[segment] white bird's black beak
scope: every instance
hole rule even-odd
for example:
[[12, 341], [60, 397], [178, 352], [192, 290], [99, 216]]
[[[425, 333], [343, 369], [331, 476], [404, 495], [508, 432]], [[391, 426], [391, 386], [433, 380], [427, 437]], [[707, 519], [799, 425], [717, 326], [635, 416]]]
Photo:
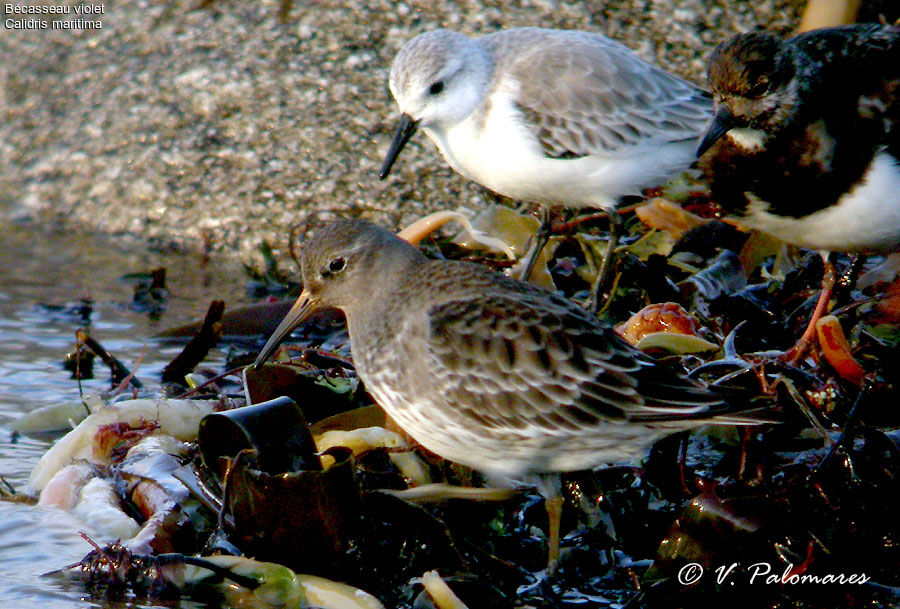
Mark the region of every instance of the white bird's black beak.
[[408, 114], [403, 113], [400, 117], [396, 131], [392, 142], [379, 173], [379, 177], [382, 181], [388, 176], [393, 165], [402, 150], [411, 137], [415, 132], [418, 126], [418, 121], [413, 120]]

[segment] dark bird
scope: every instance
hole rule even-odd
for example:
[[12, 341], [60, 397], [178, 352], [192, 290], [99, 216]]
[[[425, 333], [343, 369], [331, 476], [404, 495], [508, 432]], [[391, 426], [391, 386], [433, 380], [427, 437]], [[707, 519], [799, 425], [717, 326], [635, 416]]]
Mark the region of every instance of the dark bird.
[[[499, 478], [536, 486], [548, 501], [548, 509], [560, 507], [559, 474], [633, 459], [643, 454], [655, 441], [670, 434], [708, 424], [754, 424], [760, 422], [736, 415], [717, 393], [634, 349], [598, 318], [561, 296], [471, 263], [429, 259], [415, 247], [367, 221], [347, 220], [324, 226], [306, 243], [301, 258], [304, 291], [258, 355], [255, 365], [260, 366], [288, 334], [315, 310], [337, 307], [345, 313], [355, 367], [369, 392], [397, 424], [431, 452]], [[551, 566], [558, 556], [558, 510], [551, 519], [550, 540]]]
[[[709, 181], [715, 199], [744, 225], [773, 235], [788, 243], [824, 252], [889, 253], [900, 250], [900, 32], [897, 26], [866, 24], [815, 30], [783, 40], [769, 33], [743, 33], [723, 43], [713, 52], [708, 71], [716, 112], [698, 151], [699, 163]], [[789, 352], [788, 360], [800, 356], [814, 335], [814, 322], [825, 309], [834, 283], [834, 270], [828, 262], [825, 282], [813, 319], [797, 346]]]

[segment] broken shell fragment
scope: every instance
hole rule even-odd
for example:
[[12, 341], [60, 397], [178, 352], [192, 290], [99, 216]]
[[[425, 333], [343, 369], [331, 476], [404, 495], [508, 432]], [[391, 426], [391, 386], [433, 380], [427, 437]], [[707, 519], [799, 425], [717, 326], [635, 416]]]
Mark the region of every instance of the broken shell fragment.
[[677, 354], [692, 353], [719, 349], [718, 345], [697, 336], [700, 326], [696, 319], [677, 303], [667, 302], [648, 305], [636, 313], [625, 322], [616, 326], [615, 330], [621, 337], [634, 346], [642, 350], [658, 349]]
[[113, 424], [134, 429], [154, 425], [153, 433], [173, 436], [180, 440], [191, 440], [196, 437], [198, 425], [202, 417], [213, 411], [214, 404], [208, 401], [165, 399], [137, 399], [123, 401], [101, 407], [84, 419], [81, 423], [59, 440], [42, 457], [31, 473], [26, 491], [31, 494], [38, 494], [55, 474], [70, 463], [81, 460], [94, 461], [95, 444], [99, 436], [105, 435], [109, 430], [106, 426]]
[[403, 437], [396, 433], [380, 427], [368, 427], [349, 431], [339, 430], [328, 430], [315, 437], [318, 450], [323, 453], [333, 447], [342, 446], [350, 449], [355, 457], [372, 450], [383, 448], [408, 449], [404, 451], [389, 452], [388, 456], [404, 477], [412, 486], [418, 486], [430, 483], [431, 479], [427, 466], [418, 456], [407, 443]]

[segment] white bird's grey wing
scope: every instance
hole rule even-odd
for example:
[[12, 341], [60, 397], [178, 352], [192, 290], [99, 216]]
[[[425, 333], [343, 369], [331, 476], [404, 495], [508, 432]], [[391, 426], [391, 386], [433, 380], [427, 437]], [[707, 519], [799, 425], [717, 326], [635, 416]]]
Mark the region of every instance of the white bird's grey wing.
[[556, 158], [570, 158], [609, 152], [644, 143], [661, 143], [697, 139], [704, 132], [712, 115], [712, 100], [707, 92], [644, 61], [628, 48], [602, 36], [585, 32], [543, 30], [538, 28], [524, 28], [487, 36], [479, 40], [491, 48], [497, 63], [494, 78], [511, 80], [518, 91], [516, 102], [531, 124], [547, 155]]
[[456, 300], [432, 307], [429, 312], [430, 335], [427, 350], [433, 364], [434, 386], [442, 388], [435, 398], [443, 403], [444, 412], [475, 422], [479, 426], [523, 430], [534, 426], [573, 434], [600, 428], [610, 423], [668, 424], [684, 421], [689, 428], [697, 419], [706, 419], [725, 406], [721, 399], [707, 389], [656, 363], [622, 341], [610, 328], [598, 324], [569, 304], [519, 293], [512, 296], [492, 295]]

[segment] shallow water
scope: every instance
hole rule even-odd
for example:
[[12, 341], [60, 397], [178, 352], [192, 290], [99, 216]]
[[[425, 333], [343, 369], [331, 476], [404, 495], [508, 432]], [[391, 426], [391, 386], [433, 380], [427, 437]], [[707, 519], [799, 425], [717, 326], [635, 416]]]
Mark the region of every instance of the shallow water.
[[[153, 340], [152, 336], [163, 329], [201, 318], [213, 298], [222, 298], [228, 307], [248, 302], [244, 289], [246, 278], [238, 265], [203, 259], [196, 255], [154, 251], [144, 246], [83, 234], [49, 232], [20, 226], [6, 226], [0, 233], [0, 476], [18, 490], [23, 487], [33, 466], [52, 442], [52, 438], [13, 437], [9, 423], [35, 407], [79, 400], [79, 386], [61, 364], [65, 355], [75, 347], [74, 331], [83, 327], [113, 355], [134, 371], [149, 390], [159, 383], [159, 372], [182, 347]], [[113, 603], [103, 600], [86, 598], [84, 589], [38, 576], [79, 560], [92, 549], [78, 534], [85, 526], [63, 511], [0, 501], [0, 608], [25, 606], [38, 603], [45, 609], [97, 606], [143, 606], [129, 601]], [[150, 271], [158, 266], [167, 268], [168, 307], [158, 320], [151, 320], [148, 314], [132, 310], [133, 285], [119, 279], [126, 274]], [[109, 388], [109, 372], [99, 359], [94, 364], [95, 379], [82, 382], [85, 393], [97, 393]], [[78, 305], [83, 297], [95, 302], [88, 325], [76, 314], [54, 310]], [[203, 606], [185, 599], [178, 606], [183, 608]], [[207, 361], [212, 363], [223, 354], [214, 352]]]

